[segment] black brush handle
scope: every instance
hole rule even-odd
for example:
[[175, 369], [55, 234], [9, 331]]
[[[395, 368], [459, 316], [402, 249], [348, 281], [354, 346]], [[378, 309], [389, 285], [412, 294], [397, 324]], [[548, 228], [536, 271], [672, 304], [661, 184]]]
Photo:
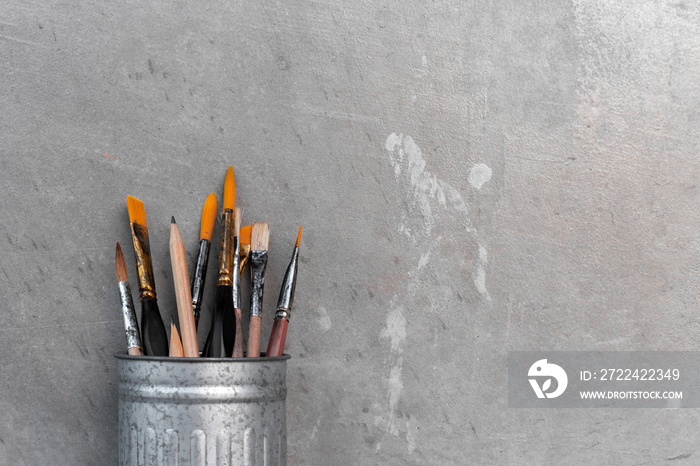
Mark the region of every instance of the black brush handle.
[[217, 287], [214, 310], [210, 330], [202, 354], [206, 357], [222, 358], [231, 356], [233, 347], [233, 339], [231, 342], [231, 349], [227, 350], [224, 338], [225, 331], [224, 327], [230, 320], [225, 316], [231, 315], [235, 333], [235, 315], [233, 307], [233, 290], [231, 286], [221, 285]]
[[232, 299], [233, 295], [232, 293], [230, 304], [223, 314], [223, 324], [222, 324], [224, 348], [225, 348], [225, 355], [229, 357], [232, 356], [236, 335], [236, 317]]
[[169, 356], [169, 345], [165, 327], [162, 320], [156, 299], [150, 298], [142, 298], [141, 332], [143, 347], [145, 355], [152, 356]]

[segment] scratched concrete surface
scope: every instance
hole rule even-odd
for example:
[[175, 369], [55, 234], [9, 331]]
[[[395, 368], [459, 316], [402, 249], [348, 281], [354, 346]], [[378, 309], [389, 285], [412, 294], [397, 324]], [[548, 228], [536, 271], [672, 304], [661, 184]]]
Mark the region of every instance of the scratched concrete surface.
[[[237, 177], [237, 199], [247, 221], [271, 222], [271, 259], [267, 279], [265, 336], [298, 225], [304, 224], [299, 283], [287, 346], [289, 463], [296, 465], [591, 465], [699, 464], [698, 410], [508, 410], [506, 350], [697, 350], [700, 346], [699, 304], [700, 224], [699, 212], [700, 16], [697, 1], [437, 2], [162, 1], [136, 2], [6, 0], [0, 4], [0, 164], [2, 326], [0, 330], [0, 464], [114, 464], [117, 460], [117, 374], [113, 354], [124, 347], [113, 262], [115, 241], [125, 244], [130, 276], [134, 276], [125, 199], [128, 193], [145, 200], [162, 313], [167, 321], [175, 309], [168, 251], [169, 218], [176, 216], [193, 262], [201, 207], [210, 190], [221, 196], [225, 168], [232, 163]], [[209, 307], [213, 293], [212, 265], [208, 285]]]

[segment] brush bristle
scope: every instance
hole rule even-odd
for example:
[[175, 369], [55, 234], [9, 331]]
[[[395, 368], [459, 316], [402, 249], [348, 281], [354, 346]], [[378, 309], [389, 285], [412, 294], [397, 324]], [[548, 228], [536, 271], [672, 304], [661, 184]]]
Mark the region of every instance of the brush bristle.
[[145, 227], [147, 226], [146, 219], [145, 210], [144, 205], [142, 201], [129, 195], [127, 197], [127, 205], [129, 214], [130, 222], [140, 224]]
[[243, 210], [239, 208], [235, 208], [234, 211], [234, 236], [239, 237], [240, 242], [241, 223], [242, 211]]
[[118, 281], [127, 281], [128, 279], [127, 271], [124, 256], [119, 242], [117, 242], [116, 246], [115, 261], [116, 275]]
[[226, 174], [224, 190], [223, 207], [224, 210], [229, 209], [233, 210], [235, 207], [235, 178], [232, 166], [229, 166]]
[[251, 250], [267, 250], [268, 246], [269, 238], [269, 227], [268, 223], [264, 222], [255, 222], [253, 225], [251, 235]]
[[239, 239], [241, 244], [246, 244], [250, 245], [251, 244], [251, 240], [252, 226], [254, 225], [249, 225], [242, 227], [240, 230]]
[[302, 227], [300, 224], [300, 226], [297, 238], [295, 247], [299, 247], [300, 243], [300, 240], [302, 231]]
[[218, 209], [218, 202], [215, 193], [210, 193], [205, 202], [202, 211], [200, 234], [200, 239], [206, 239], [211, 241], [215, 225]]

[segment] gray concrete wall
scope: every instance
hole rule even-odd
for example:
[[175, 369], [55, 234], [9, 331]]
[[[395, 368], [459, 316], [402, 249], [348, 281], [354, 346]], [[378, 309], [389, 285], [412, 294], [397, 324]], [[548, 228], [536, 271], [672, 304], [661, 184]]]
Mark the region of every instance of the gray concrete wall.
[[117, 379], [112, 354], [124, 348], [113, 262], [115, 241], [121, 241], [132, 259], [125, 195], [140, 197], [146, 204], [161, 308], [166, 320], [175, 308], [168, 250], [169, 218], [176, 216], [193, 261], [202, 203], [211, 190], [221, 195], [225, 168], [232, 163], [237, 177], [237, 199], [248, 221], [267, 220], [273, 226], [265, 311], [271, 313], [299, 223], [304, 225], [299, 284], [289, 337], [288, 402], [289, 462], [296, 465], [553, 464], [579, 465], [698, 464], [698, 410], [516, 410], [506, 407], [506, 350], [696, 350], [700, 344], [698, 320], [699, 218], [700, 15], [697, 1], [669, 1], [327, 2], [136, 1], [6, 1], [0, 4], [0, 252], [0, 316], [0, 464], [114, 464], [117, 458]]

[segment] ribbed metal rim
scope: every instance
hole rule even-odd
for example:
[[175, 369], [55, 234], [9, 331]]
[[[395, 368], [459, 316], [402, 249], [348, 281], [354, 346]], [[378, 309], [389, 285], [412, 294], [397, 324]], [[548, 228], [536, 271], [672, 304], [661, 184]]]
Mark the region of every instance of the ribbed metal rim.
[[130, 355], [125, 352], [120, 352], [112, 354], [116, 359], [145, 361], [161, 362], [180, 363], [232, 363], [255, 362], [271, 362], [289, 360], [292, 356], [286, 353], [281, 356], [273, 357], [263, 357], [264, 353], [261, 353], [261, 357], [254, 358], [250, 357], [236, 358], [206, 358], [202, 357], [198, 358], [188, 357], [173, 357], [151, 356], [138, 356]]

